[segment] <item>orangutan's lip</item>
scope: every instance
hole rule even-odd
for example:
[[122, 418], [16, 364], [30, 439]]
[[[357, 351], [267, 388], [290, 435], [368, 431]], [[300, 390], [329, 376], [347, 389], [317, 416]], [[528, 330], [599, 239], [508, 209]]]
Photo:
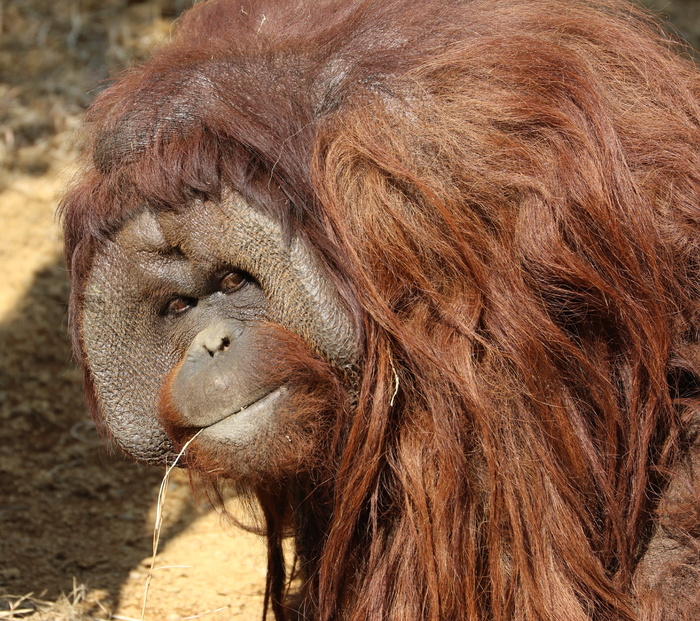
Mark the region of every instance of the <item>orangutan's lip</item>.
[[202, 428], [202, 433], [208, 435], [212, 434], [225, 436], [228, 430], [237, 429], [253, 423], [257, 425], [261, 423], [263, 419], [270, 417], [276, 410], [278, 404], [289, 391], [288, 385], [282, 385], [266, 394], [266, 395], [211, 424]]

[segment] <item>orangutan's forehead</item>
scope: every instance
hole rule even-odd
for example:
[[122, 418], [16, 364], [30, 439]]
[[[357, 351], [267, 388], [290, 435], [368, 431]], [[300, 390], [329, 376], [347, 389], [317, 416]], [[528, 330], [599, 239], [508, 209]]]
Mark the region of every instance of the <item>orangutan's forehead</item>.
[[166, 239], [156, 214], [149, 210], [145, 209], [134, 214], [114, 236], [114, 241], [119, 245], [127, 249], [131, 249], [137, 252], [141, 251], [152, 252], [164, 252], [172, 247]]
[[[283, 237], [281, 226], [270, 217], [254, 208], [236, 192], [228, 190], [220, 200], [195, 200], [190, 204], [178, 208], [157, 211], [149, 208], [138, 209], [111, 237], [111, 243], [129, 251], [164, 254], [177, 250], [196, 257], [201, 252], [210, 257], [218, 246], [217, 241], [226, 237], [227, 243], [221, 247], [221, 255], [236, 252], [235, 248], [253, 244], [259, 246], [266, 236], [272, 235], [278, 240]], [[233, 237], [237, 244], [229, 243]]]

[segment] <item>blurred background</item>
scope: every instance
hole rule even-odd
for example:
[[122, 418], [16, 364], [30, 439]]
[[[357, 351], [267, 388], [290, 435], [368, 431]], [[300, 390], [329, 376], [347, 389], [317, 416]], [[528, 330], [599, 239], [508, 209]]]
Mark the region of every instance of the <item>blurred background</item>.
[[[100, 442], [86, 416], [78, 376], [67, 345], [65, 313], [68, 287], [55, 208], [81, 146], [74, 134], [84, 108], [110, 75], [143, 58], [170, 33], [172, 22], [193, 0], [0, 0], [0, 619], [67, 620], [140, 619], [146, 578], [152, 563], [152, 540], [156, 500], [163, 473], [125, 461]], [[210, 620], [261, 618], [265, 554], [259, 540], [227, 525], [205, 505], [194, 504], [186, 478], [178, 472], [169, 483], [161, 545], [149, 593], [145, 619], [157, 621], [202, 617]], [[700, 0], [639, 0], [660, 14], [674, 31], [700, 50]]]

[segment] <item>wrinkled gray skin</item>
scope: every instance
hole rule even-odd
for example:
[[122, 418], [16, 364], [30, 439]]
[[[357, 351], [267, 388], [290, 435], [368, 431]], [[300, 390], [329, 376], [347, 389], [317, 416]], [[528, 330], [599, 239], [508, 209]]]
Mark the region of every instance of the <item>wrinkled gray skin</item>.
[[[340, 368], [352, 367], [356, 357], [357, 329], [312, 255], [297, 238], [286, 239], [279, 225], [247, 204], [238, 194], [227, 192], [220, 203], [202, 202], [176, 213], [152, 213], [146, 210], [133, 217], [97, 251], [86, 283], [82, 313], [83, 342], [101, 413], [117, 444], [141, 462], [168, 463], [175, 457], [172, 443], [158, 421], [157, 402], [166, 377], [179, 362], [183, 361], [172, 388], [173, 400], [188, 404], [179, 412], [183, 424], [205, 428], [201, 437], [237, 449], [255, 451], [273, 434], [285, 434], [275, 415], [285, 398], [286, 387], [274, 385], [250, 372], [252, 360], [270, 355], [270, 342], [264, 342], [261, 319], [271, 319], [296, 334]], [[222, 278], [236, 270], [251, 276], [235, 291], [223, 292], [218, 288]]]

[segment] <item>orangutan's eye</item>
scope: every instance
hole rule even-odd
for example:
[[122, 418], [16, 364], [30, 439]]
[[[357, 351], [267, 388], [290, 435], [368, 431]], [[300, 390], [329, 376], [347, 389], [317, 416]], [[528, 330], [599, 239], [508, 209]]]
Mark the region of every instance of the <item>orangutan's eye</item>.
[[179, 296], [170, 300], [165, 307], [162, 314], [166, 316], [178, 316], [182, 315], [197, 305], [197, 298], [183, 297]]
[[241, 288], [246, 283], [246, 278], [241, 272], [230, 272], [223, 276], [219, 283], [219, 290], [224, 293], [229, 294]]

